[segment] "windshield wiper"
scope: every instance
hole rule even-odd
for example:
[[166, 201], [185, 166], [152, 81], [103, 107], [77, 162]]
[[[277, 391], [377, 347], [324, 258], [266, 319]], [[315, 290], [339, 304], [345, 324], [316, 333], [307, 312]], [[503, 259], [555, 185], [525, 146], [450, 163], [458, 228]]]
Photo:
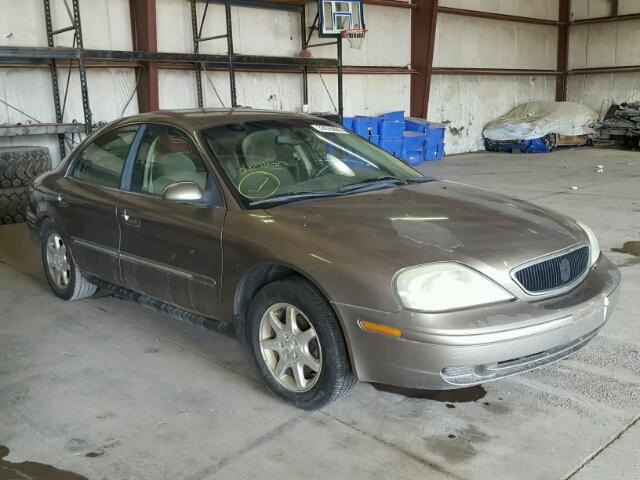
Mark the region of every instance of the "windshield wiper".
[[348, 192], [364, 188], [368, 188], [377, 183], [389, 183], [397, 185], [406, 185], [410, 183], [421, 183], [431, 181], [431, 178], [427, 177], [404, 178], [388, 175], [386, 176], [382, 176], [366, 179], [356, 183], [346, 185], [340, 188], [340, 192]]
[[330, 191], [298, 191], [300, 192], [281, 193], [267, 198], [256, 200], [250, 203], [250, 206], [262, 205], [264, 204], [286, 202], [300, 200], [310, 198], [319, 198], [323, 197], [336, 196], [340, 195], [340, 192]]

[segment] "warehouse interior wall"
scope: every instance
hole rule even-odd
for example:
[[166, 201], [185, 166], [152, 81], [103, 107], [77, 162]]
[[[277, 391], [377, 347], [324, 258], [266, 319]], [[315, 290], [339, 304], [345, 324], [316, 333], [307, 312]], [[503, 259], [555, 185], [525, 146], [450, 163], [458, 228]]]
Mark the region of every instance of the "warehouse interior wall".
[[[0, 98], [22, 112], [0, 102], [0, 124], [37, 123], [56, 123], [55, 112], [49, 68], [43, 65], [31, 66], [16, 66], [0, 67]], [[94, 123], [100, 124], [139, 112], [135, 93], [136, 76], [134, 67], [95, 66], [86, 69], [90, 103]], [[131, 25], [128, 0], [80, 0], [80, 8], [84, 48], [127, 50], [132, 50]], [[0, 46], [14, 46], [47, 47], [45, 19], [42, 0], [0, 0]], [[63, 122], [84, 122], [78, 71], [74, 67], [69, 76], [69, 69], [60, 67], [58, 71], [61, 98], [66, 94], [67, 99]], [[35, 135], [37, 136], [0, 137], [0, 145], [35, 145], [49, 147], [54, 166], [60, 161], [57, 137], [53, 135]], [[53, 30], [71, 25], [63, 0], [51, 0]], [[56, 36], [56, 46], [72, 46], [74, 32], [66, 32]]]
[[[524, 102], [555, 99], [555, 75], [451, 74], [433, 73], [427, 119], [446, 123], [446, 152], [450, 154], [483, 150], [482, 130], [488, 122]], [[437, 16], [433, 68], [482, 68], [556, 70], [558, 27], [442, 13]], [[369, 33], [360, 51], [344, 45], [344, 65], [363, 67], [396, 67], [396, 73], [344, 73], [344, 115], [374, 115], [393, 110], [410, 110], [411, 57], [411, 9], [365, 4], [365, 19]], [[569, 68], [640, 65], [640, 20], [570, 26]], [[235, 52], [245, 54], [298, 56], [302, 41], [298, 12], [233, 6], [232, 13]], [[0, 66], [0, 98], [17, 109], [0, 102], [0, 124], [55, 121], [50, 75], [47, 66]], [[105, 62], [87, 67], [89, 98], [94, 123], [103, 123], [138, 112], [136, 64], [117, 64]], [[131, 50], [133, 44], [129, 0], [79, 0], [85, 48]], [[239, 105], [289, 111], [303, 110], [302, 75], [296, 72], [272, 72], [238, 71], [236, 79]], [[640, 73], [569, 74], [567, 100], [580, 102], [603, 114], [611, 103], [639, 97]], [[42, 0], [0, 0], [0, 46], [47, 46]], [[190, 8], [188, 0], [156, 0], [158, 52], [193, 53]], [[439, 0], [441, 6], [552, 20], [558, 20], [559, 0]], [[159, 105], [161, 109], [197, 107], [194, 71], [188, 65], [159, 65]], [[337, 74], [309, 67], [308, 105], [311, 112], [335, 112], [337, 107]], [[64, 122], [84, 121], [77, 69], [70, 71], [64, 65], [58, 69], [62, 97], [67, 92]], [[205, 107], [227, 107], [231, 104], [228, 73], [224, 71], [203, 71], [203, 98]], [[608, 16], [611, 10], [611, 0], [571, 0], [571, 20]], [[0, 137], [0, 145], [30, 144], [48, 146], [56, 164], [59, 160], [56, 136]], [[224, 6], [211, 3], [202, 33], [203, 37], [225, 32]], [[62, 0], [51, 0], [54, 29], [69, 25], [69, 19]], [[202, 42], [201, 53], [226, 53], [225, 39]], [[618, 0], [618, 15], [640, 12], [638, 0]], [[336, 58], [335, 45], [310, 49], [315, 57]], [[56, 45], [72, 46], [73, 32], [56, 36]], [[318, 9], [314, 1], [305, 6], [308, 25]], [[204, 3], [197, 3], [198, 15], [202, 18]], [[325, 41], [312, 34], [310, 44]]]
[[[555, 98], [555, 76], [500, 75], [451, 75], [433, 74], [427, 119], [446, 123], [445, 140], [447, 154], [484, 150], [482, 131], [487, 123], [522, 103], [539, 100], [552, 102]], [[440, 13], [437, 18], [433, 67], [555, 70], [557, 59], [557, 27]], [[539, 0], [535, 2], [520, 0], [511, 1], [491, 0], [440, 0], [439, 5], [448, 7], [553, 20], [558, 18], [558, 0]]]
[[[570, 30], [569, 47], [569, 69], [575, 69], [597, 67], [620, 67], [640, 64], [640, 20], [625, 20], [625, 21], [578, 25], [573, 25]], [[568, 100], [584, 104], [596, 111], [602, 116], [613, 102], [617, 104], [630, 100], [640, 101], [640, 72], [571, 74], [568, 80]], [[571, 0], [571, 20], [577, 20], [607, 16], [611, 10], [611, 0]], [[618, 0], [618, 15], [636, 14], [640, 12], [640, 2], [636, 0]]]
[[[235, 53], [278, 56], [298, 56], [302, 44], [299, 12], [234, 6], [231, 11]], [[411, 9], [366, 5], [365, 20], [371, 33], [361, 50], [350, 49], [345, 41], [344, 65], [409, 67], [411, 55]], [[23, 112], [0, 103], [0, 125], [33, 122], [56, 122], [49, 69], [45, 66], [28, 66], [0, 67], [0, 98]], [[391, 82], [388, 75], [372, 74], [344, 74], [344, 115], [375, 115], [389, 110], [409, 109], [410, 71], [395, 74]], [[107, 122], [138, 112], [135, 65], [115, 67], [88, 66], [87, 80], [93, 123]], [[133, 49], [129, 0], [80, 0], [84, 48], [124, 50]], [[298, 73], [236, 72], [238, 104], [245, 106], [298, 112], [302, 110], [302, 75]], [[42, 0], [0, 0], [0, 46], [47, 46]], [[193, 44], [189, 1], [184, 0], [156, 0], [158, 51], [193, 53]], [[161, 109], [197, 107], [194, 70], [159, 65], [159, 104]], [[310, 67], [308, 80], [310, 112], [335, 112], [337, 107], [337, 75], [332, 72], [319, 73]], [[203, 100], [206, 107], [230, 107], [229, 77], [225, 71], [207, 71], [203, 73]], [[64, 122], [84, 121], [78, 75], [75, 68], [70, 74]], [[50, 148], [55, 165], [59, 162], [57, 137], [49, 136], [0, 138], [0, 145], [33, 144]], [[202, 36], [225, 33], [224, 6], [210, 3]], [[62, 0], [51, 0], [53, 29], [67, 26], [70, 22]], [[226, 41], [222, 39], [200, 43], [200, 53], [226, 53]], [[314, 57], [336, 58], [336, 46], [313, 48]], [[72, 46], [73, 31], [56, 36], [56, 46]], [[67, 87], [67, 67], [58, 69], [62, 97]], [[318, 6], [313, 2], [306, 5], [306, 22], [311, 23]], [[204, 3], [197, 3], [198, 17], [202, 18]], [[314, 33], [311, 44], [320, 41]]]

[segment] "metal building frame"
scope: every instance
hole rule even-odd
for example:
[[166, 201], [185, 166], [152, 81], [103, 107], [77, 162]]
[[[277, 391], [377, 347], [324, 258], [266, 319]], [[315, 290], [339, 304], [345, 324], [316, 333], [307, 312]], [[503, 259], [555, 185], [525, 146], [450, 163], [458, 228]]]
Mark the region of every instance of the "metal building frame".
[[[198, 107], [203, 107], [202, 84], [202, 71], [207, 68], [229, 70], [232, 106], [237, 106], [237, 94], [235, 82], [235, 72], [239, 69], [279, 72], [286, 71], [303, 73], [303, 95], [305, 104], [308, 100], [308, 90], [307, 75], [309, 68], [338, 70], [338, 112], [341, 117], [343, 111], [342, 78], [343, 71], [341, 41], [337, 39], [338, 58], [310, 58], [236, 54], [233, 48], [233, 38], [231, 12], [232, 5], [272, 9], [294, 10], [300, 13], [302, 34], [302, 48], [312, 47], [308, 42], [306, 32], [315, 28], [306, 26], [304, 2], [282, 3], [278, 1], [252, 0], [190, 0], [193, 33], [194, 53], [174, 53], [151, 51], [132, 51], [85, 49], [83, 45], [79, 6], [79, 0], [71, 0], [72, 8], [63, 0], [72, 25], [53, 31], [50, 0], [44, 0], [48, 47], [0, 47], [0, 65], [31, 65], [46, 64], [50, 69], [56, 117], [56, 124], [14, 125], [4, 126], [0, 134], [6, 136], [53, 133], [58, 135], [61, 158], [65, 157], [66, 149], [64, 135], [68, 133], [91, 132], [93, 128], [86, 76], [87, 63], [93, 61], [109, 61], [116, 65], [135, 62], [139, 68], [141, 63], [150, 64], [193, 65], [195, 69]], [[61, 99], [58, 71], [60, 59], [69, 67], [69, 73], [76, 62], [79, 73], [84, 115], [84, 125], [63, 123], [67, 91]], [[207, 37], [201, 35], [209, 3], [221, 3], [225, 4], [226, 33]], [[227, 55], [200, 54], [200, 42], [223, 38], [227, 39]], [[74, 31], [74, 41], [72, 47], [55, 47], [54, 36], [68, 31]], [[205, 10], [202, 18], [198, 20], [196, 2], [205, 2]]]
[[[83, 44], [81, 24], [79, 8], [79, 0], [72, 0], [72, 7], [73, 11], [70, 10], [66, 0], [63, 0], [72, 25], [55, 30], [52, 27], [52, 20], [50, 4], [50, 0], [43, 0], [48, 46], [50, 48], [54, 48], [54, 37], [59, 34], [69, 31], [74, 31], [74, 38], [73, 42], [77, 51], [78, 68], [80, 80], [80, 85], [83, 107], [85, 133], [89, 134], [92, 130], [91, 112], [89, 103], [86, 74], [86, 69], [83, 51]], [[61, 103], [60, 95], [56, 59], [51, 59], [49, 66], [52, 83], [54, 104], [56, 116], [56, 122], [63, 125], [63, 119], [67, 96], [65, 91], [64, 99]], [[65, 156], [66, 147], [65, 149], [64, 133], [58, 133], [58, 139], [61, 158]], [[69, 77], [65, 88], [68, 90]]]
[[[231, 100], [231, 107], [237, 107], [237, 94], [235, 77], [236, 65], [233, 59], [234, 55], [231, 10], [231, 4], [248, 7], [297, 11], [300, 15], [301, 29], [302, 50], [325, 45], [337, 45], [337, 55], [336, 62], [338, 82], [338, 114], [341, 119], [343, 115], [343, 73], [342, 50], [342, 40], [339, 36], [335, 41], [309, 44], [313, 32], [318, 30], [319, 16], [317, 12], [311, 26], [306, 26], [306, 12], [303, 4], [298, 5], [285, 3], [277, 3], [253, 0], [190, 0], [194, 53], [199, 54], [200, 43], [207, 41], [222, 39], [226, 39], [228, 62], [227, 69], [229, 73]], [[225, 7], [225, 13], [226, 33], [203, 37], [202, 33], [210, 3], [222, 3]], [[196, 85], [198, 106], [203, 108], [202, 72], [205, 68], [204, 62], [196, 62], [194, 66], [196, 70]], [[308, 104], [308, 74], [310, 65], [325, 66], [311, 61], [300, 64], [303, 76], [303, 103]], [[202, 18], [198, 18], [196, 3], [205, 3]]]

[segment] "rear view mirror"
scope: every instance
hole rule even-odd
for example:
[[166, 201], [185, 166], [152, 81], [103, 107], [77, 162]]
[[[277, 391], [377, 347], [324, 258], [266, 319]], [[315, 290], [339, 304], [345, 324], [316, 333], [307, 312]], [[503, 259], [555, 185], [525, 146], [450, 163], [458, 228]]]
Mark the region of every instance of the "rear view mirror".
[[200, 187], [194, 182], [185, 181], [183, 182], [178, 182], [170, 185], [165, 188], [162, 193], [162, 198], [165, 200], [177, 203], [195, 203], [201, 201], [203, 197], [203, 193]]

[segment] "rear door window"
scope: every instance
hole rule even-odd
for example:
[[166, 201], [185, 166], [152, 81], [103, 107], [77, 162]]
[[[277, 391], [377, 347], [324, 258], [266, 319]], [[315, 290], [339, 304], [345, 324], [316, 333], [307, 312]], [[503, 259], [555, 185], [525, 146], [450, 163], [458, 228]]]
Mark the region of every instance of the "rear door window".
[[111, 130], [101, 135], [85, 147], [79, 154], [71, 176], [88, 183], [99, 186], [119, 189], [121, 180], [123, 168], [138, 128], [135, 124]]

